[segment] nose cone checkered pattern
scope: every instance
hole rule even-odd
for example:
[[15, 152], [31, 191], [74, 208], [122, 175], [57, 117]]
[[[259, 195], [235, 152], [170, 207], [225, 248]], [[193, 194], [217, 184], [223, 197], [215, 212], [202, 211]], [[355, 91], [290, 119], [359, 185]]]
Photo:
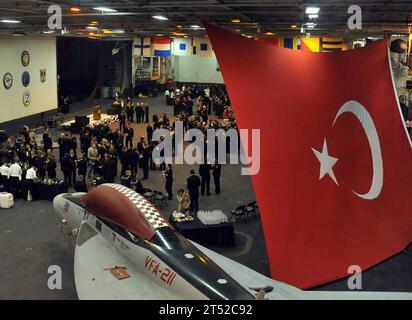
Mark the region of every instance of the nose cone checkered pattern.
[[169, 226], [162, 214], [145, 198], [136, 192], [124, 186], [116, 184], [103, 184], [103, 186], [109, 187], [119, 192], [128, 198], [144, 216], [146, 219], [155, 230], [159, 228], [165, 227]]

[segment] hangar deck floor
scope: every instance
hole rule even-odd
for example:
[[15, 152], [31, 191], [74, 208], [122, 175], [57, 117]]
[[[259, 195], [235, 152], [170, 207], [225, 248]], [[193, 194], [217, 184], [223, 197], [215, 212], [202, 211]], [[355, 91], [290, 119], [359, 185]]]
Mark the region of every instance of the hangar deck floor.
[[[19, 199], [12, 210], [0, 210], [0, 299], [77, 299], [74, 282], [73, 269], [74, 240], [61, 233], [59, 229], [59, 218], [53, 213], [52, 203], [45, 201], [25, 202]], [[236, 247], [228, 249], [210, 248], [268, 276], [269, 270], [263, 233], [260, 221], [256, 219], [251, 221], [239, 221], [235, 223]], [[370, 291], [397, 291], [412, 292], [412, 244], [406, 250], [363, 273], [363, 290]], [[204, 209], [215, 209], [219, 208], [228, 213], [239, 205], [255, 199], [252, 185], [249, 177], [240, 175], [240, 167], [235, 165], [226, 165], [222, 171], [222, 194], [200, 198], [200, 207]], [[48, 289], [47, 284], [48, 277], [47, 270], [50, 265], [57, 265], [62, 268], [63, 276], [63, 289], [58, 291], [52, 291]], [[174, 192], [184, 186], [191, 167], [187, 165], [174, 165]], [[150, 171], [149, 180], [144, 182], [144, 186], [158, 190], [164, 191], [164, 179], [160, 171]], [[171, 107], [164, 106], [163, 97], [149, 98], [150, 112], [171, 112]], [[347, 290], [347, 280], [344, 279], [315, 288], [314, 290]], [[161, 211], [168, 216], [178, 205], [174, 198]], [[137, 132], [136, 137], [142, 135], [145, 129], [143, 125], [139, 126], [135, 125]], [[91, 107], [85, 103], [84, 107]]]

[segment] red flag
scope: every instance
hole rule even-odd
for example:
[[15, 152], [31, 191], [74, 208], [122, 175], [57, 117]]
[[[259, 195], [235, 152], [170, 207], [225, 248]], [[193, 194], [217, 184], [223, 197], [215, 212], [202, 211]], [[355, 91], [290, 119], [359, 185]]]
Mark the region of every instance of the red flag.
[[276, 46], [279, 46], [279, 39], [275, 38], [255, 38], [255, 40], [261, 42], [269, 44]]
[[347, 276], [348, 268], [357, 264], [364, 270], [404, 249], [412, 241], [412, 215], [409, 197], [412, 193], [412, 158], [411, 145], [400, 112], [392, 81], [386, 41], [381, 41], [359, 50], [340, 53], [313, 53], [288, 50], [245, 38], [207, 24], [206, 28], [219, 62], [238, 123], [240, 128], [261, 129], [261, 171], [252, 178], [261, 213], [272, 277], [304, 289]]

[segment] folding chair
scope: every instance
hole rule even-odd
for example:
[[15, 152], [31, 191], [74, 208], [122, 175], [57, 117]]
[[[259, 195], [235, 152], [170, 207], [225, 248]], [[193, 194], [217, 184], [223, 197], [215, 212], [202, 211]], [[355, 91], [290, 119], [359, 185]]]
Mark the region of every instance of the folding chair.
[[153, 191], [153, 199], [155, 204], [159, 207], [163, 207], [163, 206], [168, 204], [167, 201], [167, 197], [162, 193], [164, 192], [158, 191]]
[[245, 206], [245, 210], [247, 215], [248, 215], [248, 217], [252, 215], [257, 216], [257, 205], [256, 201], [252, 201], [254, 202], [251, 202]]
[[244, 217], [242, 218], [247, 219], [246, 206], [244, 205], [242, 205], [231, 211], [231, 216], [229, 220], [230, 221], [232, 221], [233, 217], [235, 217], [235, 220], [236, 222], [238, 217]]
[[154, 194], [153, 190], [146, 188], [144, 188], [142, 194], [146, 199], [153, 203], [154, 201]]

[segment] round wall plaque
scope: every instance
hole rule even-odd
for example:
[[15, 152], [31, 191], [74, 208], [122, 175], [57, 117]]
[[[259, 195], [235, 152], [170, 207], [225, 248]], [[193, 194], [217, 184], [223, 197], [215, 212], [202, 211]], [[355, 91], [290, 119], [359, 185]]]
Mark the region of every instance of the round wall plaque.
[[30, 76], [29, 72], [25, 71], [22, 76], [22, 83], [24, 87], [27, 87], [30, 83]]
[[10, 89], [12, 87], [13, 83], [13, 78], [11, 74], [12, 73], [6, 73], [3, 78], [3, 82], [4, 86], [6, 89]]
[[27, 67], [29, 65], [30, 61], [30, 53], [29, 55], [28, 51], [23, 51], [23, 52], [21, 56], [21, 61], [23, 66]]
[[31, 103], [31, 93], [28, 91], [26, 91], [23, 95], [23, 102], [24, 106], [28, 107]]

